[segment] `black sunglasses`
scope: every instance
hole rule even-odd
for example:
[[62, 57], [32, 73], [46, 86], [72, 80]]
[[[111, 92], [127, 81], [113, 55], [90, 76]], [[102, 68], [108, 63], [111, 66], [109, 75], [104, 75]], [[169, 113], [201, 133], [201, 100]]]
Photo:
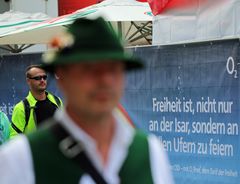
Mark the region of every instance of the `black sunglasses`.
[[42, 75], [44, 76], [38, 76], [32, 77], [28, 77], [29, 79], [33, 79], [39, 81], [43, 79], [43, 80], [47, 80], [47, 75]]

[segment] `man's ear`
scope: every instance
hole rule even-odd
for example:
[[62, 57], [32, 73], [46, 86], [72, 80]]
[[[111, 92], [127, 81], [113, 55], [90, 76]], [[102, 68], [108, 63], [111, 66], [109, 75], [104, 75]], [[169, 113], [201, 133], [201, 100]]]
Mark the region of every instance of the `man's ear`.
[[30, 79], [28, 78], [26, 78], [26, 81], [29, 86], [30, 83]]
[[54, 76], [56, 80], [59, 80], [61, 78], [55, 73], [54, 72]]
[[61, 88], [62, 90], [62, 87], [64, 84], [63, 85], [64, 81], [64, 70], [63, 72], [64, 69], [60, 67], [57, 67], [55, 70], [54, 74], [53, 74], [60, 89]]
[[64, 75], [63, 73], [63, 69], [59, 67], [58, 66], [55, 70], [54, 75], [55, 79], [58, 80], [62, 80]]

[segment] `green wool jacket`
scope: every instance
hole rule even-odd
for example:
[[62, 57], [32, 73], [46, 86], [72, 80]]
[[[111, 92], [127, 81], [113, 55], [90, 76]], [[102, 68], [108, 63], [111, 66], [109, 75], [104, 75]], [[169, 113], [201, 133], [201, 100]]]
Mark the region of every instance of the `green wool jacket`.
[[0, 145], [9, 139], [10, 131], [10, 124], [9, 120], [7, 116], [4, 112], [0, 111]]
[[[56, 184], [78, 184], [82, 175], [84, 174], [84, 171], [80, 168], [79, 164], [65, 157], [59, 149], [59, 142], [49, 127], [37, 131], [33, 133], [28, 135], [28, 138], [30, 145], [32, 153], [34, 167], [36, 184], [43, 184], [47, 183]], [[128, 150], [128, 154], [120, 170], [119, 175], [120, 180], [122, 184], [152, 184], [153, 182], [150, 165], [148, 142], [146, 135], [137, 131], [130, 146]], [[46, 124], [51, 124], [54, 122], [49, 122]]]
[[[29, 103], [30, 107], [30, 114], [28, 123], [26, 127], [25, 128], [26, 123], [25, 118], [25, 113], [23, 101], [21, 101], [15, 105], [12, 116], [12, 123], [22, 132], [27, 133], [36, 130], [36, 126], [35, 117], [34, 108], [37, 102], [37, 101], [34, 97], [30, 91], [29, 92], [27, 97], [26, 97]], [[54, 104], [58, 107], [58, 105], [54, 97], [51, 93], [47, 92], [47, 98]], [[10, 139], [18, 134], [11, 126], [10, 131]], [[61, 105], [59, 106], [62, 106], [62, 102], [60, 98], [59, 98]]]

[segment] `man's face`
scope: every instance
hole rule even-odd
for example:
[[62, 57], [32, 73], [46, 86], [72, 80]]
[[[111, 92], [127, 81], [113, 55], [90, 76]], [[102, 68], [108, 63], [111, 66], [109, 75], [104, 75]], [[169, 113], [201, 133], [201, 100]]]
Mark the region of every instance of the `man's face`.
[[31, 91], [36, 92], [42, 92], [46, 90], [47, 84], [47, 76], [45, 71], [39, 68], [32, 68], [27, 72], [29, 73], [29, 77], [27, 78], [27, 82]]
[[106, 113], [110, 113], [113, 109], [119, 102], [122, 95], [124, 83], [124, 65], [122, 62], [110, 61], [106, 61], [99, 63], [90, 63], [72, 64], [68, 66], [64, 67], [59, 67], [56, 72], [57, 76], [59, 77], [58, 81], [60, 87], [64, 93], [67, 106], [67, 108], [71, 109], [76, 114], [82, 114], [90, 116], [99, 115]]

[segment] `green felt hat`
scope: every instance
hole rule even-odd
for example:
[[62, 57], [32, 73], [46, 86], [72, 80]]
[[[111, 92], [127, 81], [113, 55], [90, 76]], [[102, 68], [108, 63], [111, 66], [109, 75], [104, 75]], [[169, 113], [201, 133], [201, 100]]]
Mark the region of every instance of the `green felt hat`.
[[143, 64], [136, 58], [132, 57], [131, 54], [126, 52], [119, 39], [116, 34], [107, 22], [106, 23], [102, 17], [92, 20], [84, 18], [77, 19], [74, 23], [70, 25], [66, 32], [62, 35], [53, 39], [51, 43], [53, 47], [54, 46], [59, 49], [52, 50], [48, 52], [43, 55], [43, 62], [42, 67], [48, 71], [53, 72], [55, 67], [70, 64], [76, 63], [91, 62], [101, 62], [105, 60], [119, 61], [124, 62], [127, 70], [142, 68]]

